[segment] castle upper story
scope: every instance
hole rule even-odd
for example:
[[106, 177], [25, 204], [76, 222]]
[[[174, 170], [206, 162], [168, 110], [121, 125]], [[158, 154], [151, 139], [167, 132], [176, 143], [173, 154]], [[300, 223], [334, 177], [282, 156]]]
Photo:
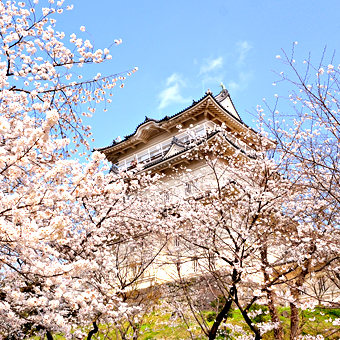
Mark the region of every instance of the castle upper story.
[[171, 116], [166, 116], [159, 120], [146, 117], [144, 121], [138, 125], [133, 133], [127, 136], [122, 140], [114, 140], [110, 146], [95, 149], [103, 153], [106, 157], [114, 166], [115, 170], [128, 170], [133, 168], [138, 164], [142, 165], [143, 169], [153, 171], [162, 171], [170, 166], [183, 161], [183, 154], [189, 150], [192, 143], [193, 139], [204, 138], [208, 139], [214, 137], [214, 134], [218, 133], [218, 127], [223, 125], [225, 130], [228, 132], [227, 141], [232, 147], [237, 148], [248, 154], [252, 152], [255, 144], [255, 138], [256, 133], [245, 124], [240, 117], [232, 101], [228, 91], [222, 85], [222, 91], [214, 97], [211, 91], [207, 91], [204, 97], [197, 101], [193, 101], [192, 105], [177, 113]]

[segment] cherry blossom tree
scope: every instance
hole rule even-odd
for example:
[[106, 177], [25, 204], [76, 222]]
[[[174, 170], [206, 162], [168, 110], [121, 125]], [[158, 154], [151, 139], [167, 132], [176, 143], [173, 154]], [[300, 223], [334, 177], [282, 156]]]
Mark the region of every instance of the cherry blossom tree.
[[[112, 101], [106, 98], [118, 83], [122, 88], [127, 75], [131, 75], [137, 68], [118, 74], [103, 76], [99, 73], [91, 79], [83, 80], [81, 75], [74, 69], [92, 63], [99, 63], [112, 59], [108, 48], [95, 50], [89, 39], [78, 38], [73, 32], [68, 48], [64, 43], [66, 33], [55, 30], [56, 22], [55, 15], [63, 13], [63, 1], [58, 1], [55, 9], [50, 2], [49, 7], [42, 7], [35, 4], [39, 1], [33, 1], [33, 6], [28, 6], [23, 2], [13, 2], [9, 1], [1, 4], [2, 19], [0, 23], [2, 28], [1, 37], [3, 44], [1, 51], [2, 60], [1, 65], [1, 83], [3, 105], [7, 105], [8, 113], [25, 113], [36, 119], [36, 125], [46, 117], [46, 113], [54, 110], [58, 111], [58, 120], [53, 126], [52, 132], [63, 137], [72, 137], [77, 148], [83, 143], [88, 149], [88, 138], [91, 134], [89, 127], [83, 125], [81, 116], [91, 116], [95, 111], [94, 105], [106, 99], [106, 103]], [[117, 39], [114, 44], [120, 44], [122, 39]], [[81, 104], [88, 104], [86, 111]], [[74, 6], [67, 6], [66, 10], [70, 10]], [[81, 26], [81, 31], [85, 31], [85, 27]]]
[[[338, 256], [339, 234], [336, 227], [324, 229], [324, 219], [317, 216], [324, 210], [324, 202], [320, 202], [306, 184], [304, 174], [294, 170], [290, 159], [281, 154], [276, 155], [276, 144], [269, 141], [267, 137], [259, 134], [256, 153], [246, 155], [241, 149], [235, 150], [228, 142], [228, 132], [221, 130], [212, 144], [210, 140], [200, 141], [187, 158], [199, 160], [209, 168], [209, 174], [205, 176], [204, 182], [209, 184], [211, 188], [203, 187], [189, 174], [187, 180], [197, 184], [195, 192], [189, 197], [174, 197], [168, 212], [168, 218], [172, 220], [173, 234], [177, 239], [177, 245], [169, 248], [169, 257], [177, 268], [177, 279], [184, 302], [205, 335], [210, 339], [215, 339], [221, 330], [226, 327], [240, 335], [240, 330], [233, 330], [232, 324], [225, 324], [233, 304], [238, 308], [255, 339], [261, 339], [263, 335], [269, 332], [277, 339], [283, 339], [284, 333], [277, 309], [279, 305], [290, 304], [291, 310], [291, 325], [290, 336], [293, 340], [300, 334], [299, 309], [313, 308], [317, 304], [318, 300], [312, 291], [306, 291], [307, 287], [320, 272], [327, 271], [328, 267]], [[205, 311], [208, 303], [202, 299], [202, 291], [209, 292], [211, 297], [222, 296], [221, 305], [216, 311], [216, 317], [212, 325], [206, 321]], [[268, 309], [270, 321], [254, 322], [261, 310], [254, 312], [254, 304], [261, 305]], [[191, 264], [191, 276], [188, 272], [188, 264]], [[303, 292], [305, 299], [300, 299]]]
[[[282, 252], [283, 248], [276, 238], [278, 234], [283, 233], [292, 222], [292, 214], [283, 214], [283, 210], [296, 195], [295, 183], [280, 174], [280, 165], [265, 155], [264, 148], [268, 148], [268, 140], [264, 137], [258, 136], [258, 152], [248, 156], [239, 150], [234, 150], [227, 141], [228, 133], [222, 129], [213, 141], [199, 142], [198, 147], [193, 150], [188, 159], [200, 159], [210, 171], [203, 181], [210, 183], [210, 188], [201, 189], [198, 183], [194, 196], [176, 200], [168, 218], [173, 219], [174, 233], [179, 239], [180, 247], [170, 248], [170, 256], [178, 262], [178, 278], [189, 306], [202, 330], [209, 339], [215, 339], [221, 326], [231, 310], [232, 304], [236, 305], [257, 340], [269, 330], [274, 329], [276, 338], [283, 338], [282, 328], [279, 321], [273, 286], [282, 283], [282, 279], [269, 279], [270, 274], [275, 270], [275, 264], [283, 259]], [[202, 285], [215, 296], [223, 295], [223, 306], [219, 309], [212, 327], [207, 324], [203, 311], [206, 303], [199, 308], [197, 289], [202, 289]], [[255, 302], [269, 305], [272, 322], [261, 325], [253, 322], [250, 310]], [[192, 262], [195, 276], [201, 277], [198, 288], [187, 283], [187, 277], [182, 275], [179, 267]], [[270, 251], [274, 246], [278, 248], [273, 256]]]
[[[264, 108], [258, 107], [261, 124], [265, 125], [277, 142], [277, 150], [288, 165], [286, 171], [300, 178], [300, 185], [304, 187], [305, 193], [304, 197], [305, 207], [299, 215], [298, 219], [300, 227], [298, 233], [305, 246], [299, 250], [301, 269], [298, 278], [292, 281], [291, 322], [291, 338], [297, 337], [300, 328], [298, 310], [301, 294], [304, 290], [307, 277], [311, 277], [311, 283], [321, 275], [334, 277], [338, 271], [339, 219], [339, 125], [338, 121], [339, 107], [339, 68], [335, 66], [335, 53], [330, 57], [328, 64], [326, 48], [318, 65], [314, 66], [311, 60], [311, 55], [302, 62], [295, 61], [295, 43], [291, 55], [283, 52], [283, 56], [277, 56], [286, 68], [278, 76], [278, 86], [282, 83], [289, 84], [291, 91], [288, 98], [277, 96], [274, 108], [265, 102]], [[319, 301], [326, 304], [334, 304], [326, 295], [321, 299], [319, 294]], [[284, 105], [286, 98], [290, 104], [289, 109]], [[269, 114], [269, 119], [265, 118], [264, 114]], [[291, 238], [292, 243], [297, 241]], [[317, 259], [312, 257], [317, 254]]]
[[[40, 7], [35, 0], [32, 6], [21, 2], [8, 1], [0, 4], [1, 17], [0, 78], [0, 193], [0, 262], [1, 266], [0, 301], [0, 334], [3, 338], [20, 339], [36, 335], [46, 336], [50, 340], [57, 334], [62, 334], [67, 338], [82, 338], [86, 336], [88, 340], [99, 331], [99, 323], [114, 325], [137, 314], [141, 307], [131, 303], [126, 296], [143, 276], [161, 249], [148, 240], [152, 226], [154, 234], [159, 223], [158, 212], [154, 207], [155, 200], [141, 194], [146, 187], [152, 192], [152, 180], [150, 176], [133, 173], [113, 174], [100, 153], [94, 152], [91, 159], [86, 165], [67, 157], [79, 151], [80, 146], [89, 147], [90, 128], [83, 125], [80, 115], [89, 116], [95, 111], [95, 104], [106, 99], [118, 81], [123, 88], [123, 80], [137, 69], [110, 76], [97, 75], [92, 79], [82, 80], [81, 75], [73, 76], [70, 70], [91, 63], [101, 63], [111, 58], [108, 49], [95, 50], [89, 40], [83, 40], [72, 33], [68, 48], [63, 42], [66, 34], [55, 30], [56, 16], [72, 6], [63, 7], [63, 1], [58, 1], [56, 6]], [[126, 250], [139, 244], [133, 271], [127, 269]], [[88, 108], [83, 113], [81, 104], [87, 104]], [[122, 40], [118, 39], [114, 42], [119, 45]]]
[[[277, 310], [278, 304], [289, 302], [291, 309], [291, 339], [298, 337], [300, 329], [299, 308], [313, 307], [315, 298], [301, 300], [301, 292], [306, 293], [307, 281], [312, 282], [323, 272], [333, 279], [338, 278], [339, 230], [338, 103], [339, 85], [338, 70], [331, 64], [314, 68], [308, 60], [306, 76], [300, 76], [292, 57], [286, 56], [285, 62], [296, 74], [298, 80], [292, 81], [297, 90], [290, 95], [296, 113], [290, 127], [283, 126], [276, 107], [273, 111], [269, 127], [276, 140], [275, 144], [259, 133], [254, 155], [233, 149], [227, 141], [229, 133], [222, 129], [211, 142], [201, 140], [187, 157], [203, 162], [209, 170], [210, 188], [197, 186], [195, 193], [189, 197], [178, 196], [164, 207], [156, 177], [139, 171], [112, 173], [102, 154], [95, 152], [85, 165], [69, 156], [89, 148], [90, 128], [83, 124], [81, 116], [91, 116], [95, 111], [95, 105], [101, 101], [110, 102], [109, 96], [116, 84], [123, 88], [125, 77], [135, 72], [136, 68], [120, 74], [83, 79], [73, 69], [92, 63], [100, 63], [112, 58], [108, 49], [95, 50], [90, 41], [72, 34], [68, 43], [64, 43], [65, 34], [56, 30], [56, 16], [66, 9], [61, 1], [43, 8], [35, 0], [32, 5], [11, 1], [0, 3], [0, 173], [0, 336], [9, 339], [22, 339], [37, 335], [52, 340], [57, 333], [68, 339], [91, 338], [97, 333], [115, 329], [118, 338], [124, 339], [131, 335], [136, 340], [139, 335], [139, 323], [150, 303], [141, 295], [156, 258], [164, 268], [173, 262], [182, 294], [176, 305], [185, 304], [206, 336], [215, 340], [233, 304], [237, 306], [255, 339], [261, 339], [264, 333], [271, 332], [278, 340], [284, 337]], [[213, 324], [209, 326], [198, 304], [197, 294], [204, 286], [217, 296], [224, 295]], [[255, 304], [267, 306], [271, 321], [255, 322], [256, 313], [250, 309]], [[194, 275], [200, 287], [188, 286], [189, 275], [182, 275], [185, 263], [193, 264]], [[310, 69], [317, 73], [315, 83], [310, 83]], [[267, 150], [275, 147], [277, 154], [271, 158]], [[168, 245], [175, 237], [177, 241], [174, 247]], [[290, 81], [283, 73], [282, 80]]]

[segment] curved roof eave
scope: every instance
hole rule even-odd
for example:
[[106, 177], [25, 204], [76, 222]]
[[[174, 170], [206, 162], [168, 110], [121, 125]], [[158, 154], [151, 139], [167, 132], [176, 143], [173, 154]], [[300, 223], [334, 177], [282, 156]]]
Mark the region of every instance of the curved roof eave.
[[249, 129], [253, 132], [257, 134], [257, 132], [250, 127], [237, 117], [236, 117], [218, 102], [212, 94], [208, 93], [200, 99], [198, 101], [194, 101], [193, 104], [184, 109], [177, 113], [171, 116], [166, 116], [159, 120], [153, 119], [147, 117], [143, 122], [138, 125], [133, 133], [124, 137], [124, 139], [118, 142], [114, 142], [114, 143], [108, 146], [99, 148], [94, 148], [93, 151], [98, 151], [106, 153], [117, 148], [117, 146], [122, 146], [125, 144], [130, 144], [129, 141], [133, 142], [130, 138], [137, 137], [140, 133], [140, 132], [145, 126], [151, 122], [159, 128], [162, 129], [162, 124], [169, 121], [175, 119], [186, 112], [186, 111], [190, 110], [194, 108], [203, 102], [207, 98], [213, 99], [213, 101], [222, 111], [226, 112], [231, 119], [234, 120], [244, 128]]
[[159, 124], [169, 121], [179, 116], [184, 113], [184, 112], [197, 106], [206, 98], [209, 96], [213, 98], [215, 98], [209, 94], [207, 94], [197, 101], [195, 101], [189, 106], [177, 113], [171, 116], [166, 116], [159, 120], [147, 118], [141, 123], [137, 126], [135, 130], [132, 134], [124, 136], [124, 139], [119, 142], [117, 142], [106, 147], [96, 148], [93, 149], [93, 151], [104, 151], [122, 144], [127, 141], [132, 137], [136, 136], [137, 133], [139, 129], [151, 121], [152, 121]]
[[[183, 155], [201, 144], [205, 141], [209, 141], [211, 140], [219, 134], [220, 134], [220, 131], [216, 131], [211, 134], [211, 135], [206, 138], [205, 138], [200, 141], [195, 145], [191, 146], [193, 147], [183, 149], [167, 158], [165, 158], [146, 164], [142, 171], [150, 170], [152, 168], [156, 166], [160, 166], [163, 162], [165, 167], [167, 167], [167, 163], [175, 160], [178, 159], [178, 156]], [[235, 149], [240, 151], [245, 157], [254, 158], [254, 156], [249, 154], [244, 150], [240, 147], [238, 146], [225, 136], [224, 137], [229, 144]]]

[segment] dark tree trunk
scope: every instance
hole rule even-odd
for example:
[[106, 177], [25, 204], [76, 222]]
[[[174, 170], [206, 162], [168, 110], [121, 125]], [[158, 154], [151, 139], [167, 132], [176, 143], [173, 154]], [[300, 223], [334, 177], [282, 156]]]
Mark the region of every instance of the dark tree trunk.
[[223, 308], [219, 314], [218, 314], [214, 323], [208, 334], [208, 338], [209, 340], [213, 340], [216, 338], [217, 332], [223, 320], [227, 315], [231, 308], [233, 300], [234, 297], [236, 292], [236, 288], [235, 284], [237, 283], [239, 279], [239, 275], [236, 269], [235, 268], [233, 269], [232, 278], [233, 285], [231, 288], [229, 292], [229, 296]]
[[53, 337], [51, 333], [49, 332], [51, 331], [46, 331], [47, 340], [53, 340]]
[[254, 324], [252, 320], [249, 317], [246, 311], [242, 309], [242, 311], [240, 308], [240, 310], [245, 321], [255, 335], [255, 340], [261, 340], [262, 338], [260, 331]]
[[231, 298], [227, 300], [223, 308], [219, 314], [218, 314], [214, 323], [212, 327], [209, 332], [209, 336], [208, 338], [209, 340], [213, 340], [216, 338], [217, 332], [219, 328], [221, 323], [223, 320], [227, 315], [230, 310], [232, 303], [233, 302]]
[[98, 332], [98, 327], [95, 321], [93, 323], [93, 328], [88, 334], [87, 340], [91, 340], [92, 336], [96, 333]]
[[261, 340], [262, 338], [260, 331], [256, 325], [253, 322], [248, 315], [248, 313], [247, 311], [243, 309], [238, 300], [237, 291], [235, 287], [235, 302], [239, 309], [242, 315], [244, 320], [255, 335], [255, 340]]

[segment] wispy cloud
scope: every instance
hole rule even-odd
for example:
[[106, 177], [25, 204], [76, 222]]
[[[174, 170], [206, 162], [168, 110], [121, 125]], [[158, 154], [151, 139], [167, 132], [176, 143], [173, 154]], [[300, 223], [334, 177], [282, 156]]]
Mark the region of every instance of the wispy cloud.
[[253, 77], [253, 73], [252, 71], [244, 72], [243, 71], [238, 73], [238, 77], [237, 81], [232, 80], [228, 82], [226, 86], [228, 90], [232, 93], [235, 93], [242, 90], [246, 89], [251, 81]]
[[159, 103], [158, 109], [162, 109], [174, 103], [186, 103], [190, 101], [190, 99], [186, 98], [183, 97], [180, 92], [182, 88], [186, 86], [186, 84], [183, 78], [177, 73], [173, 73], [169, 78], [167, 78], [166, 84], [167, 88], [161, 92], [158, 96], [160, 100], [160, 105]]
[[205, 59], [203, 64], [200, 69], [200, 74], [202, 74], [210, 72], [220, 68], [223, 66], [223, 57], [219, 56], [221, 57], [219, 57], [215, 59]]
[[223, 80], [223, 73], [212, 76], [211, 75], [207, 75], [202, 78], [202, 82], [205, 84], [217, 84], [219, 85]]
[[239, 56], [237, 62], [238, 65], [242, 65], [244, 64], [247, 57], [248, 53], [252, 48], [251, 44], [247, 41], [239, 41], [237, 44], [237, 49], [239, 53]]
[[247, 59], [249, 55], [249, 51], [253, 48], [251, 44], [247, 41], [239, 41], [236, 45], [237, 54], [235, 54], [234, 71], [235, 69], [234, 75], [234, 79], [229, 80], [226, 85], [228, 89], [231, 93], [236, 93], [242, 91], [246, 89], [253, 78], [253, 72], [247, 68]]

